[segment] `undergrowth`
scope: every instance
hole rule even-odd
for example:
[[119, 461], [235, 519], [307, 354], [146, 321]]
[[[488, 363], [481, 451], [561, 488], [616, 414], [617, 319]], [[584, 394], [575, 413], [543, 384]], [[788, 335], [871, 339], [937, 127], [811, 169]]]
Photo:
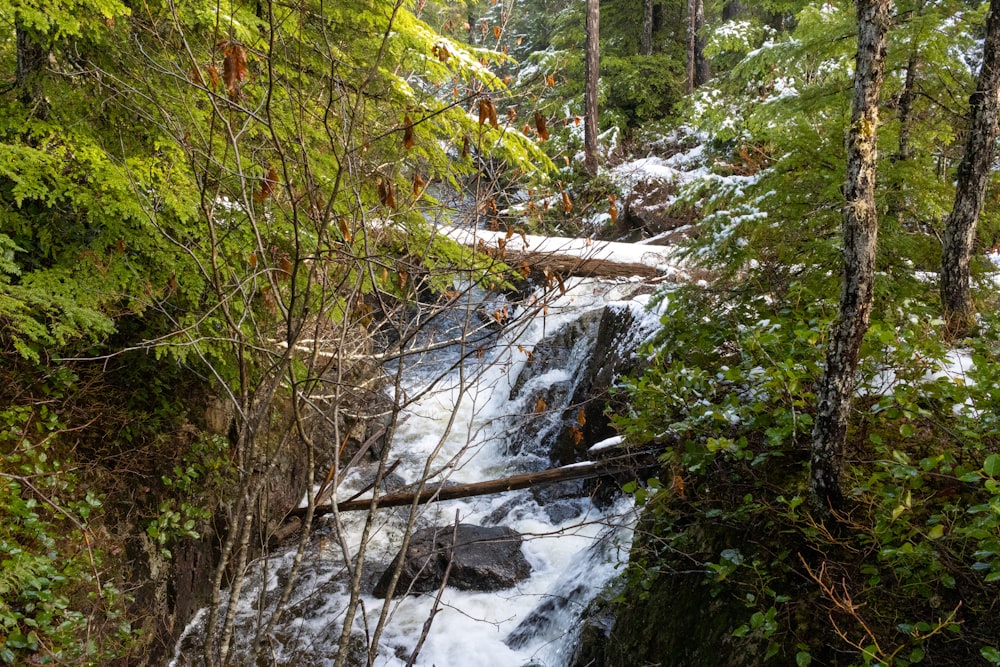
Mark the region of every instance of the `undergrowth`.
[[622, 599], [654, 599], [683, 568], [699, 570], [706, 600], [723, 600], [741, 610], [725, 630], [734, 647], [767, 663], [807, 665], [966, 665], [983, 660], [1000, 665], [1000, 630], [995, 607], [1000, 584], [1000, 365], [995, 344], [1000, 320], [989, 313], [981, 319], [979, 335], [955, 347], [944, 344], [943, 323], [916, 299], [906, 304], [883, 302], [866, 338], [857, 383], [844, 475], [847, 508], [831, 526], [817, 521], [806, 503], [814, 389], [821, 375], [826, 332], [837, 307], [801, 283], [792, 283], [780, 299], [727, 289], [675, 288], [662, 296], [663, 330], [649, 346], [650, 370], [628, 384], [631, 412], [617, 423], [630, 442], [664, 442], [660, 477], [628, 487], [647, 508]]

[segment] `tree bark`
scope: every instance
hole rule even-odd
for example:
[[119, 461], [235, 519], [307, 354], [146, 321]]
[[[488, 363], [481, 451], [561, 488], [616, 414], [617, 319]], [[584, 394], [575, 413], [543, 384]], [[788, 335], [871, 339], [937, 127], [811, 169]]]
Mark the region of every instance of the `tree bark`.
[[687, 82], [686, 89], [689, 94], [707, 81], [709, 77], [708, 63], [704, 56], [705, 41], [703, 36], [704, 20], [704, 0], [688, 0], [687, 45], [687, 61], [686, 68]]
[[873, 297], [878, 219], [875, 203], [878, 104], [884, 73], [884, 65], [891, 0], [858, 0], [857, 5], [858, 41], [851, 123], [847, 139], [847, 170], [843, 222], [844, 244], [844, 264], [839, 316], [832, 329], [826, 357], [826, 367], [817, 392], [817, 410], [812, 437], [810, 488], [810, 501], [825, 520], [842, 506], [841, 470], [856, 369], [863, 337], [868, 327]]
[[[15, 80], [21, 102], [26, 106], [35, 110], [42, 102], [38, 78], [44, 66], [48, 53], [37, 34], [25, 28], [20, 19], [16, 19], [14, 23], [16, 48]], [[44, 108], [37, 115], [44, 116]]]
[[742, 12], [743, 8], [740, 0], [729, 0], [723, 5], [722, 16], [723, 21], [728, 21], [735, 20]]
[[909, 159], [911, 154], [910, 143], [910, 136], [912, 128], [912, 105], [915, 94], [915, 88], [916, 74], [919, 64], [918, 52], [915, 48], [911, 53], [907, 62], [904, 86], [899, 98], [899, 111], [900, 129], [897, 153], [894, 157], [896, 161], [904, 161]]
[[648, 56], [653, 54], [653, 30], [654, 8], [654, 0], [644, 0], [643, 27], [640, 54]]
[[1000, 0], [991, 0], [986, 26], [983, 61], [976, 90], [970, 98], [970, 126], [964, 155], [958, 169], [956, 190], [953, 208], [946, 221], [943, 243], [940, 288], [944, 318], [949, 336], [962, 335], [970, 330], [974, 323], [974, 309], [971, 298], [969, 265], [978, 221], [982, 208], [995, 151], [1000, 90]]
[[[378, 508], [409, 506], [415, 503], [423, 504], [506, 492], [565, 481], [609, 475], [655, 464], [658, 449], [647, 449], [632, 453], [592, 462], [581, 463], [493, 480], [447, 486], [430, 485], [418, 494], [413, 492], [402, 492], [387, 494], [379, 497], [376, 502]], [[366, 510], [373, 507], [372, 498], [346, 500], [337, 504], [337, 512]], [[315, 506], [314, 516], [318, 517], [333, 512], [332, 505]], [[290, 518], [304, 515], [307, 508], [297, 508], [288, 513]]]
[[597, 143], [598, 123], [599, 46], [599, 0], [587, 0], [585, 74], [585, 138], [584, 142], [585, 154], [585, 170], [592, 176], [596, 176], [598, 169]]

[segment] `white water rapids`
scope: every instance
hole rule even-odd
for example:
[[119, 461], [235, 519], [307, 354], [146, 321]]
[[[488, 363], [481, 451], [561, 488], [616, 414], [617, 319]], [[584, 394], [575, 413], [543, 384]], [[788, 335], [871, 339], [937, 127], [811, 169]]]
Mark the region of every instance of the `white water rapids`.
[[[522, 551], [532, 568], [531, 576], [510, 589], [493, 592], [460, 591], [448, 586], [415, 664], [440, 667], [568, 666], [579, 635], [582, 611], [614, 576], [627, 556], [634, 516], [631, 499], [623, 496], [602, 510], [586, 498], [560, 496], [543, 502], [530, 490], [422, 505], [416, 527], [452, 525], [457, 511], [462, 523], [509, 526], [523, 535]], [[430, 458], [432, 470], [442, 472], [432, 481], [469, 482], [493, 479], [550, 466], [547, 457], [530, 447], [512, 446], [509, 436], [517, 422], [535, 413], [538, 389], [573, 378], [594, 342], [575, 346], [566, 368], [551, 368], [523, 383], [515, 397], [510, 394], [532, 348], [542, 339], [588, 311], [611, 304], [632, 310], [648, 326], [651, 316], [644, 312], [642, 299], [630, 300], [636, 284], [575, 280], [566, 283], [566, 292], [533, 318], [502, 333], [480, 359], [474, 355], [407, 408], [393, 438], [391, 458], [402, 460], [395, 472], [405, 485], [419, 481]], [[320, 519], [305, 557], [287, 611], [268, 642], [264, 660], [250, 653], [258, 632], [281, 592], [296, 549], [257, 563], [239, 604], [231, 664], [334, 665], [347, 601], [344, 555], [332, 529]], [[409, 508], [379, 510], [377, 524], [365, 558], [362, 605], [353, 627], [362, 652], [384, 604], [370, 594], [375, 579], [397, 553]], [[437, 593], [430, 593], [393, 599], [390, 620], [380, 640], [375, 666], [403, 666], [414, 650]], [[205, 612], [200, 611], [177, 644], [171, 667], [199, 665]], [[356, 554], [366, 512], [343, 512], [345, 540]], [[406, 372], [406, 392], [415, 396], [438, 370], [427, 365], [422, 371]], [[349, 475], [337, 493], [342, 500], [364, 486], [363, 474]], [[547, 406], [556, 420], [565, 406]], [[455, 363], [447, 355], [433, 364]]]

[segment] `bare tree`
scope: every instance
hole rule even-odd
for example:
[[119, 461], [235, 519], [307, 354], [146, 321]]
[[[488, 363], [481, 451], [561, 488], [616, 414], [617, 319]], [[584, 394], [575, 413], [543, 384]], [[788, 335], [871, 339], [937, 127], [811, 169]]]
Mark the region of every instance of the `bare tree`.
[[978, 220], [982, 210], [987, 186], [996, 150], [998, 107], [1000, 103], [1000, 3], [991, 0], [986, 26], [983, 60], [976, 91], [970, 97], [970, 122], [964, 155], [958, 169], [954, 206], [946, 221], [943, 239], [940, 287], [943, 310], [949, 335], [956, 336], [966, 332], [974, 325], [974, 307], [970, 293], [970, 261]]
[[844, 268], [839, 313], [830, 335], [826, 357], [826, 367], [817, 392], [817, 408], [812, 441], [810, 496], [815, 509], [826, 518], [842, 505], [843, 497], [840, 478], [856, 369], [863, 337], [867, 330], [873, 301], [878, 218], [875, 202], [877, 147], [878, 104], [882, 85], [891, 0], [859, 0], [857, 4], [858, 39], [851, 121], [847, 139], [847, 171], [843, 217], [844, 245]]

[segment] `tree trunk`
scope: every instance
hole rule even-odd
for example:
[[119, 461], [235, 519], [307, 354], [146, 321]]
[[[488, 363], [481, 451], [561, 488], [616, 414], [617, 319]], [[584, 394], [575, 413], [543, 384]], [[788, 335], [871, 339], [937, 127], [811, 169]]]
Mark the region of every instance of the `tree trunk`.
[[585, 78], [586, 82], [585, 99], [585, 170], [592, 176], [596, 176], [598, 169], [597, 143], [598, 123], [599, 46], [599, 0], [587, 0]]
[[702, 34], [704, 26], [704, 0], [688, 0], [687, 45], [687, 63], [686, 67], [687, 83], [686, 87], [688, 94], [707, 81], [709, 77], [708, 63], [704, 56], [704, 38]]
[[998, 97], [1000, 93], [1000, 0], [991, 0], [986, 26], [983, 61], [976, 90], [970, 98], [970, 124], [965, 153], [958, 169], [956, 192], [953, 208], [946, 221], [943, 243], [940, 287], [943, 311], [949, 336], [957, 336], [966, 333], [974, 323], [974, 308], [971, 300], [969, 264], [975, 237], [976, 226], [982, 209], [989, 176], [994, 157], [998, 115]]
[[18, 88], [21, 102], [27, 107], [34, 109], [40, 115], [44, 115], [44, 110], [35, 109], [42, 101], [38, 79], [47, 57], [47, 51], [39, 39], [38, 35], [26, 29], [19, 18], [14, 22], [16, 47], [15, 81]]
[[910, 159], [910, 137], [912, 126], [912, 105], [915, 94], [915, 85], [916, 73], [919, 63], [917, 49], [910, 54], [907, 64], [904, 86], [899, 98], [899, 112], [900, 128], [898, 148], [895, 158], [898, 162]]
[[740, 0], [729, 0], [723, 5], [722, 18], [725, 21], [735, 20], [742, 12], [742, 5]]
[[817, 392], [817, 410], [812, 437], [810, 498], [816, 510], [826, 519], [843, 504], [840, 476], [855, 374], [862, 340], [868, 326], [872, 306], [878, 221], [875, 205], [878, 105], [883, 76], [891, 0], [859, 0], [857, 4], [858, 42], [851, 124], [847, 139], [847, 174], [845, 186], [844, 229], [844, 269], [839, 316], [832, 329], [826, 357], [826, 367]]
[[653, 30], [654, 8], [654, 0], [644, 0], [643, 28], [641, 44], [641, 55], [651, 56], [653, 52]]
[[[655, 464], [658, 449], [644, 449], [602, 460], [580, 463], [492, 480], [445, 486], [431, 483], [419, 493], [407, 491], [387, 494], [378, 497], [376, 504], [378, 508], [399, 507], [502, 493], [571, 480], [585, 479], [631, 471], [635, 471]], [[335, 505], [338, 512], [370, 510], [374, 507], [371, 498], [343, 500]], [[325, 504], [314, 508], [314, 516], [319, 517], [333, 512], [333, 505]], [[300, 517], [306, 513], [307, 508], [295, 508], [288, 513], [288, 517]], [[281, 532], [293, 531], [294, 527], [288, 529]]]

